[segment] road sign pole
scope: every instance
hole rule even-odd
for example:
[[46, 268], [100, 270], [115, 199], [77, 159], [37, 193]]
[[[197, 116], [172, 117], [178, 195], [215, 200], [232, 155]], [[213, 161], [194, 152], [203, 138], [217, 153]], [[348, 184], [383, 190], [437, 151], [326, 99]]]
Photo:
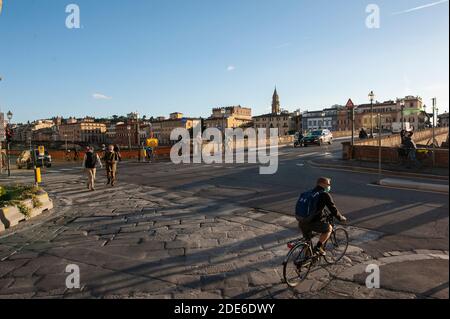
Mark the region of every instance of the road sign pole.
[[381, 114], [378, 114], [378, 122], [379, 132], [378, 136], [379, 152], [379, 166], [378, 168], [379, 178], [381, 181], [382, 169], [382, 142], [381, 131], [382, 119]]
[[10, 143], [8, 140], [7, 145], [7, 165], [8, 177], [12, 176], [11, 175], [10, 168]]
[[433, 151], [432, 158], [433, 168], [435, 167], [436, 157], [435, 155], [436, 151], [436, 137], [435, 133], [436, 121], [436, 111], [437, 99], [435, 98], [432, 99], [433, 111], [433, 122], [432, 135], [433, 135], [432, 139], [433, 147]]

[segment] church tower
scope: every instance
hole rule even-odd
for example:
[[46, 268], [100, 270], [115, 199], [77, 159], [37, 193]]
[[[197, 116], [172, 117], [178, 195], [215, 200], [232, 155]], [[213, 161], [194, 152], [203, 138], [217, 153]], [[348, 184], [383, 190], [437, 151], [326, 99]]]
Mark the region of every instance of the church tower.
[[276, 87], [273, 95], [272, 104], [272, 114], [280, 114], [281, 112], [280, 100], [277, 91]]

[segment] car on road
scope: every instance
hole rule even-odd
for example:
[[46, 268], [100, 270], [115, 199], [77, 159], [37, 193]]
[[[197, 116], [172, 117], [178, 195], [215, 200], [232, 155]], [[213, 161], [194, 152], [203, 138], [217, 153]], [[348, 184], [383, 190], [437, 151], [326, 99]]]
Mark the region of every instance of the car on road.
[[[17, 164], [17, 168], [20, 169], [24, 168], [31, 169], [33, 166], [33, 160], [32, 153], [30, 150], [26, 150], [21, 153], [17, 159], [16, 164]], [[35, 154], [36, 162], [36, 167], [45, 167], [50, 168], [52, 164], [52, 159], [48, 152], [46, 150], [44, 154], [45, 155], [40, 155], [38, 150], [34, 150]]]
[[325, 144], [327, 144], [331, 145], [333, 142], [333, 136], [330, 130], [326, 129], [321, 129], [323, 130], [315, 130], [307, 134], [304, 139], [304, 144], [305, 146], [312, 145], [317, 145], [321, 146]]

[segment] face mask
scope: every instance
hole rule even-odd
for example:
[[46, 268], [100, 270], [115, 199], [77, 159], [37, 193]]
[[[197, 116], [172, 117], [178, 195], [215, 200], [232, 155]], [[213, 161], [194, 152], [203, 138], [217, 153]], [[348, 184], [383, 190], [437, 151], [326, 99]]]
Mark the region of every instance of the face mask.
[[332, 192], [331, 191], [331, 186], [329, 186], [325, 188], [325, 192], [328, 193]]

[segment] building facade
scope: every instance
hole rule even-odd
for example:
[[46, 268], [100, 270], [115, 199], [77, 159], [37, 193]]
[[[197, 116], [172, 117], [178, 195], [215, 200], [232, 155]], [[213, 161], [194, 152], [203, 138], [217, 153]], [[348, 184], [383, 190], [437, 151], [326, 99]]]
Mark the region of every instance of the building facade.
[[414, 130], [424, 130], [429, 124], [429, 116], [426, 112], [421, 97], [409, 96], [404, 97], [406, 98], [396, 99], [396, 101], [391, 100], [383, 102], [375, 102], [373, 105], [373, 113], [371, 104], [363, 104], [358, 106], [355, 111], [355, 123], [356, 129], [362, 129], [360, 128], [370, 129], [372, 124], [375, 129], [378, 129], [378, 114], [381, 114], [381, 129], [387, 131], [391, 131], [393, 123], [409, 122]]
[[256, 129], [265, 129], [268, 136], [270, 135], [270, 129], [278, 128], [278, 136], [287, 136], [296, 131], [301, 130], [302, 126], [301, 118], [302, 117], [299, 111], [297, 112], [291, 113], [287, 111], [282, 111], [280, 102], [280, 98], [278, 94], [276, 87], [272, 97], [272, 113], [262, 115], [253, 117], [253, 127]]
[[92, 120], [86, 120], [73, 122], [73, 120], [69, 123], [63, 124], [59, 126], [58, 139], [60, 141], [66, 141], [74, 143], [99, 144], [106, 143], [106, 130], [107, 132], [106, 124], [102, 123], [96, 123]]
[[203, 123], [206, 128], [217, 128], [222, 130], [228, 128], [234, 128], [247, 127], [251, 125], [252, 121], [252, 109], [240, 106], [233, 106], [221, 108], [214, 108], [212, 111], [212, 115], [207, 119]]
[[438, 116], [438, 123], [439, 127], [449, 127], [449, 113], [445, 113]]
[[[18, 142], [27, 142], [31, 139], [32, 140], [37, 141], [36, 138], [43, 138], [45, 142], [49, 139], [46, 137], [43, 135], [49, 135], [42, 132], [42, 134], [37, 133], [42, 130], [46, 130], [47, 134], [49, 132], [48, 129], [52, 129], [52, 132], [55, 132], [56, 128], [52, 120], [40, 120], [29, 124], [25, 124], [17, 125], [13, 128], [13, 141]], [[56, 140], [56, 137], [53, 137], [52, 140]]]
[[170, 139], [171, 134], [174, 129], [181, 128], [188, 130], [192, 130], [196, 126], [201, 124], [201, 120], [196, 118], [185, 118], [182, 113], [177, 113], [176, 117], [174, 112], [169, 119], [163, 120], [156, 120], [151, 123], [151, 133], [153, 137], [158, 139], [160, 145], [164, 145], [168, 146], [176, 143], [177, 142]]
[[342, 106], [334, 106], [333, 107], [324, 109], [320, 111], [307, 111], [302, 114], [302, 118], [303, 128], [304, 131], [310, 131], [322, 129], [327, 129], [331, 131], [337, 131], [340, 129], [339, 125], [339, 121], [342, 116]]

